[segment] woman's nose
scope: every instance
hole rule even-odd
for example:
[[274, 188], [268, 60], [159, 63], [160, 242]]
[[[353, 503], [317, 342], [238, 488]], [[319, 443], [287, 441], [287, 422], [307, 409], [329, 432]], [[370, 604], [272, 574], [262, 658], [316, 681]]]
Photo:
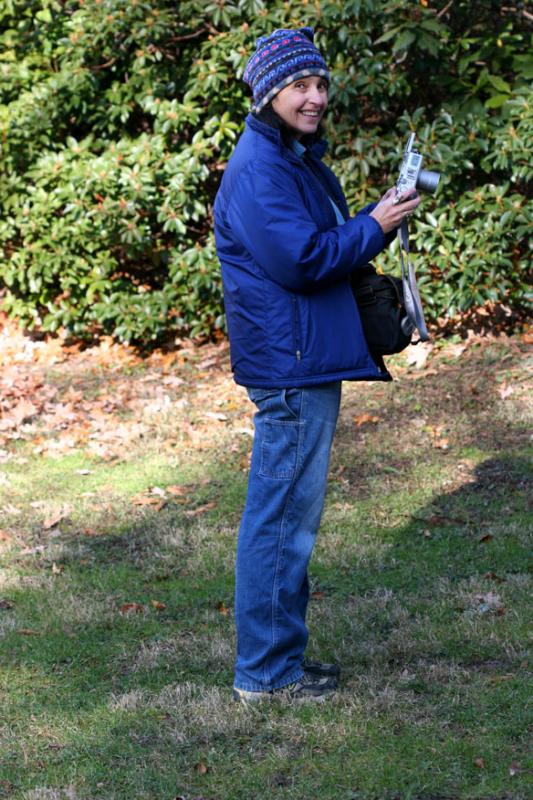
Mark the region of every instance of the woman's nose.
[[321, 106], [322, 104], [322, 99], [319, 93], [320, 92], [315, 91], [308, 94], [307, 101], [312, 104], [315, 105]]
[[319, 90], [318, 88], [313, 88], [310, 92], [308, 97], [308, 101], [318, 106], [322, 106], [326, 103], [327, 99], [324, 92]]

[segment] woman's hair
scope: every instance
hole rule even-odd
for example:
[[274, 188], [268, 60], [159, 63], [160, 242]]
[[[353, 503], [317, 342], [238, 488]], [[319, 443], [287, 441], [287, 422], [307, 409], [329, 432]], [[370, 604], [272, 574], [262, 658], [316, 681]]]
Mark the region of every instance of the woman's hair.
[[[277, 113], [274, 109], [271, 101], [258, 112], [254, 114], [255, 118], [262, 122], [279, 131], [283, 142], [289, 148], [294, 137], [294, 132]], [[300, 140], [303, 146], [307, 147], [318, 141], [324, 137], [324, 128], [321, 121], [315, 133], [311, 134], [304, 134]]]

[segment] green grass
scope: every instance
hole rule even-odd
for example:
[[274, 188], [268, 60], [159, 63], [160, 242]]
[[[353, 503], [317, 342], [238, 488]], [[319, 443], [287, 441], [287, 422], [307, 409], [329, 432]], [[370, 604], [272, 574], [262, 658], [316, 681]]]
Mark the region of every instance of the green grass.
[[[409, 372], [397, 358], [399, 380], [391, 386], [345, 384], [342, 413], [332, 459], [330, 490], [311, 569], [310, 656], [338, 660], [344, 668], [339, 693], [324, 705], [300, 705], [283, 700], [248, 709], [231, 704], [233, 649], [233, 566], [236, 531], [246, 488], [245, 460], [251, 439], [238, 430], [250, 425], [250, 411], [238, 389], [225, 424], [212, 420], [199, 442], [180, 434], [181, 416], [160, 416], [142, 439], [130, 441], [116, 459], [105, 462], [81, 448], [53, 458], [35, 454], [30, 440], [12, 441], [11, 458], [0, 464], [2, 528], [12, 538], [2, 543], [0, 589], [0, 797], [28, 800], [174, 800], [271, 800], [529, 800], [533, 795], [533, 762], [531, 758], [531, 542], [529, 406], [524, 373], [526, 354], [518, 339], [473, 344], [458, 359], [452, 346], [435, 349], [425, 371]], [[216, 372], [207, 399], [190, 383], [188, 420], [201, 420], [223, 378]], [[184, 495], [167, 494], [164, 508], [134, 505], [131, 498], [177, 484], [188, 488]], [[97, 397], [108, 373], [91, 371], [90, 396]], [[47, 517], [66, 506], [65, 518], [49, 530], [42, 526]], [[358, 427], [354, 419], [366, 412], [381, 419]], [[67, 390], [64, 373], [47, 378]], [[499, 387], [513, 384], [514, 394], [502, 398]], [[122, 606], [136, 602], [139, 610], [123, 613]], [[132, 382], [147, 371], [129, 371]]]

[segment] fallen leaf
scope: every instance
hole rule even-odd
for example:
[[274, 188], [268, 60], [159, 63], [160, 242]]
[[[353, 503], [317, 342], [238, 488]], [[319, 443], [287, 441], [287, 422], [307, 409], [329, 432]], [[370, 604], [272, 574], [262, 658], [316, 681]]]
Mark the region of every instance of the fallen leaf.
[[254, 430], [252, 427], [243, 427], [241, 428], [235, 429], [235, 431], [233, 432], [240, 434], [252, 437], [255, 435]]
[[144, 609], [143, 605], [136, 603], [125, 603], [120, 606], [120, 613], [126, 615], [136, 613], [143, 613]]
[[154, 510], [159, 511], [166, 505], [166, 501], [162, 499], [155, 495], [150, 496], [142, 495], [138, 495], [140, 496], [133, 497], [131, 501], [133, 505], [140, 506], [151, 506]]
[[368, 413], [364, 413], [353, 418], [355, 423], [356, 423], [357, 427], [361, 427], [363, 425], [368, 423], [371, 424], [376, 424], [382, 419], [378, 416], [372, 415]]
[[40, 635], [39, 632], [34, 630], [30, 629], [23, 628], [18, 630], [17, 633], [22, 634], [20, 635], [36, 636]]
[[30, 401], [26, 399], [21, 399], [17, 404], [17, 405], [10, 409], [9, 414], [0, 421], [0, 429], [5, 430], [12, 428], [16, 428], [39, 413], [39, 409]]
[[421, 370], [417, 372], [412, 372], [406, 373], [403, 377], [409, 380], [414, 380], [414, 381], [434, 375], [438, 375], [438, 370], [432, 368]]
[[479, 757], [475, 759], [474, 760], [474, 764], [477, 768], [482, 769], [485, 767], [485, 761], [483, 758]]
[[210, 367], [218, 365], [218, 361], [217, 357], [211, 357], [206, 359], [205, 359], [198, 363], [197, 368], [200, 370], [204, 370]]
[[230, 609], [225, 605], [223, 601], [222, 601], [217, 604], [217, 609], [221, 615], [226, 616], [228, 616], [230, 612]]
[[413, 366], [417, 369], [422, 369], [425, 365], [429, 356], [433, 349], [433, 344], [427, 344], [419, 343], [415, 345], [410, 345], [405, 351], [405, 355], [408, 366]]
[[501, 583], [506, 582], [506, 579], [499, 576], [496, 573], [492, 572], [486, 572], [483, 577], [486, 579], [496, 581], [494, 582]]
[[166, 609], [166, 604], [156, 600], [151, 600], [151, 604], [154, 609], [158, 610], [162, 610]]
[[84, 399], [84, 395], [81, 390], [77, 390], [72, 386], [70, 386], [63, 396], [65, 400], [70, 403], [76, 405], [80, 403]]
[[500, 617], [505, 613], [502, 601], [500, 596], [492, 592], [487, 592], [489, 593], [475, 595], [475, 599], [478, 604], [477, 612], [483, 614], [492, 612], [496, 612]]
[[167, 386], [170, 386], [175, 388], [184, 385], [185, 380], [176, 376], [168, 376], [162, 379], [162, 383]]
[[186, 517], [192, 518], [202, 514], [211, 509], [216, 508], [216, 503], [210, 502], [205, 504], [194, 509], [188, 510], [183, 512]]
[[439, 514], [433, 514], [426, 520], [427, 524], [433, 527], [454, 524], [454, 523], [465, 524], [465, 520], [462, 518], [449, 517], [445, 515]]
[[479, 602], [486, 602], [494, 605], [498, 605], [501, 603], [501, 599], [499, 595], [492, 592], [489, 592], [485, 594], [479, 594], [475, 596], [476, 600]]
[[486, 543], [492, 540], [493, 538], [494, 537], [490, 534], [485, 534], [485, 535], [481, 537], [478, 541], [480, 543]]
[[494, 675], [489, 677], [488, 679], [489, 683], [499, 683], [507, 681], [512, 679], [516, 676], [513, 674], [508, 674], [504, 675]]
[[324, 599], [326, 596], [325, 592], [320, 590], [311, 593], [311, 597], [315, 599], [320, 600]]
[[504, 384], [500, 387], [499, 392], [499, 394], [502, 400], [504, 400], [508, 397], [514, 393], [514, 389], [512, 385]]
[[202, 760], [195, 765], [195, 770], [201, 775], [205, 775], [208, 771], [208, 766]]
[[22, 511], [18, 508], [15, 506], [11, 504], [7, 504], [2, 507], [2, 511], [7, 514], [14, 515], [16, 516], [21, 515]]
[[466, 344], [460, 343], [462, 344], [458, 344], [448, 345], [445, 351], [445, 356], [450, 356], [455, 359], [459, 358], [462, 355], [466, 348]]
[[170, 494], [174, 496], [182, 496], [187, 494], [189, 490], [189, 487], [177, 485], [173, 485], [165, 487], [165, 491]]
[[70, 511], [67, 507], [62, 509], [54, 512], [50, 517], [46, 518], [43, 524], [44, 530], [49, 530], [57, 526], [59, 522], [67, 518]]

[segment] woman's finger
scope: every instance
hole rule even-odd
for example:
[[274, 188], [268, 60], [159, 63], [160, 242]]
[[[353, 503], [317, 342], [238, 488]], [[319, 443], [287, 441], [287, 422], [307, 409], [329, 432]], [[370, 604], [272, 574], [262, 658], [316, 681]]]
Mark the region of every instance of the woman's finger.
[[411, 200], [405, 202], [397, 207], [404, 212], [408, 213], [413, 210], [419, 205], [421, 201], [418, 195], [417, 197]]
[[382, 197], [381, 200], [387, 200], [396, 195], [396, 191], [395, 187], [390, 187], [385, 193]]

